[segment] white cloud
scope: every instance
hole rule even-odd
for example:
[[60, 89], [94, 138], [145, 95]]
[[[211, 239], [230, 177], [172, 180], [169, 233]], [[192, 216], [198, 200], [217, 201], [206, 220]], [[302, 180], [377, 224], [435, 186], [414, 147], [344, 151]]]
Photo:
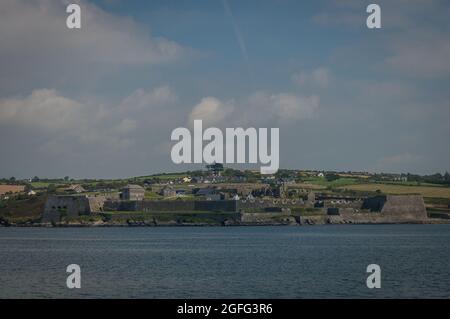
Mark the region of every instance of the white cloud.
[[82, 23], [81, 29], [67, 29], [66, 24], [66, 7], [69, 1], [63, 0], [1, 0], [0, 5], [0, 63], [0, 85], [14, 91], [19, 84], [29, 83], [28, 89], [38, 81], [43, 86], [53, 86], [64, 84], [95, 79], [125, 66], [135, 66], [165, 64], [179, 59], [184, 56], [189, 55], [192, 50], [183, 47], [175, 42], [162, 37], [156, 37], [129, 17], [124, 17], [111, 14], [84, 0], [75, 1], [80, 4]]
[[287, 122], [313, 118], [318, 109], [319, 105], [319, 98], [316, 96], [307, 97], [303, 97], [296, 95], [284, 93], [279, 94], [275, 94], [270, 97], [273, 107], [275, 114], [280, 120]]
[[[161, 107], [173, 104], [175, 95], [169, 87], [160, 87], [146, 91], [142, 89], [137, 90], [116, 106], [107, 107], [93, 100], [79, 101], [63, 96], [55, 90], [43, 89], [33, 91], [29, 96], [0, 99], [0, 124], [12, 126], [16, 128], [23, 128], [33, 131], [36, 135], [43, 134], [51, 134], [52, 138], [47, 142], [54, 148], [58, 141], [69, 139], [78, 143], [105, 145], [112, 147], [125, 147], [133, 144], [133, 132], [141, 125], [151, 127], [158, 125], [163, 125], [160, 118], [169, 118], [170, 110]], [[148, 116], [154, 112], [160, 117]]]
[[216, 98], [212, 97], [205, 97], [193, 108], [191, 112], [189, 118], [189, 122], [191, 126], [194, 120], [202, 119], [205, 125], [215, 125], [221, 123], [229, 116], [230, 116], [234, 109], [230, 102], [223, 102]]
[[[172, 41], [159, 37], [153, 37], [148, 33], [140, 30], [138, 24], [129, 18], [117, 16], [108, 13], [96, 6], [83, 0], [77, 1], [81, 6], [82, 28], [77, 30], [71, 30], [66, 27], [66, 19], [68, 15], [65, 11], [68, 1], [41, 0], [37, 1], [13, 0], [3, 0], [0, 4], [0, 27], [2, 31], [0, 38], [2, 44], [7, 46], [2, 53], [20, 50], [22, 55], [28, 49], [28, 55], [37, 59], [44, 58], [43, 53], [53, 56], [57, 55], [64, 59], [68, 62], [79, 54], [84, 59], [102, 63], [119, 63], [133, 64], [166, 62], [178, 57], [182, 51], [182, 47]], [[69, 57], [64, 57], [60, 53], [68, 53]]]
[[87, 114], [84, 114], [85, 106], [78, 102], [61, 96], [54, 90], [43, 89], [33, 91], [28, 97], [22, 98], [18, 97], [14, 98], [0, 100], [0, 123], [15, 123], [15, 124], [40, 128], [52, 131], [64, 129], [70, 129], [76, 127], [80, 123], [84, 123]]
[[238, 100], [222, 101], [214, 97], [207, 97], [202, 99], [192, 110], [189, 117], [189, 125], [192, 125], [194, 119], [203, 119], [207, 125], [215, 125], [233, 127], [238, 125], [252, 126], [265, 125], [276, 122], [277, 125], [290, 123], [313, 118], [317, 113], [319, 106], [319, 96], [304, 97], [299, 95], [287, 93], [270, 94], [266, 92], [258, 91], [247, 97]]

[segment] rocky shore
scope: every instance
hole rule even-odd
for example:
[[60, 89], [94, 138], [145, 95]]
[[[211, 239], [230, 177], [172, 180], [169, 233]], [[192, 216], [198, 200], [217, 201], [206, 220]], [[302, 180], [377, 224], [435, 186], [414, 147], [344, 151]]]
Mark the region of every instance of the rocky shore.
[[213, 221], [203, 221], [191, 222], [176, 220], [171, 220], [161, 221], [153, 220], [141, 221], [137, 220], [115, 221], [97, 221], [93, 222], [85, 221], [65, 221], [57, 223], [42, 223], [38, 221], [10, 222], [0, 218], [0, 227], [185, 227], [189, 226], [202, 227], [259, 226], [303, 226], [326, 225], [345, 225], [358, 224], [362, 225], [387, 224], [450, 224], [450, 220], [446, 219], [431, 219], [412, 221], [380, 221], [358, 220], [351, 220], [331, 218], [315, 218], [313, 217], [300, 219], [293, 217], [276, 220], [255, 220], [251, 221], [241, 220], [225, 220], [221, 222]]

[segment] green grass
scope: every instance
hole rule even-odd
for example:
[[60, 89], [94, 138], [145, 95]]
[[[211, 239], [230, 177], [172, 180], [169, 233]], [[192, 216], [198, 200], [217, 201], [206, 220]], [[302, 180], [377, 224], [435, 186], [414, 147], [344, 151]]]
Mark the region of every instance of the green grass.
[[187, 174], [185, 173], [172, 173], [168, 174], [162, 174], [146, 176], [136, 177], [136, 179], [142, 181], [147, 179], [158, 178], [162, 180], [164, 180], [180, 178], [187, 176]]
[[32, 182], [31, 185], [33, 189], [46, 189], [50, 184], [54, 184], [57, 188], [58, 187], [62, 185], [66, 185], [61, 183], [47, 182]]
[[341, 188], [347, 190], [362, 191], [375, 192], [378, 190], [385, 194], [420, 194], [425, 197], [438, 198], [450, 198], [450, 187], [424, 186], [410, 186], [391, 184], [372, 183], [370, 184], [363, 184], [349, 185]]
[[307, 183], [333, 188], [338, 188], [344, 186], [351, 185], [359, 183], [359, 179], [355, 178], [350, 178], [344, 177], [346, 178], [341, 178], [331, 181], [327, 181], [327, 179], [326, 178], [314, 177], [311, 177], [307, 178], [302, 179]]
[[156, 199], [163, 199], [164, 197], [152, 191], [146, 191], [145, 194], [145, 199], [151, 199], [149, 200]]
[[382, 181], [378, 182], [372, 182], [375, 184], [379, 183], [382, 184], [396, 185], [405, 186], [422, 186], [439, 187], [443, 187], [443, 185], [430, 183], [426, 183], [411, 181], [412, 182], [405, 181], [407, 182], [397, 181]]

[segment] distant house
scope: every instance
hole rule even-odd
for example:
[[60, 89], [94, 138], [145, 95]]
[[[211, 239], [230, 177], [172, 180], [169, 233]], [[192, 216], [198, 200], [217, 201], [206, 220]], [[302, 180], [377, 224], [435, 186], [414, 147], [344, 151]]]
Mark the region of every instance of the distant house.
[[161, 189], [160, 194], [161, 195], [165, 197], [171, 197], [176, 196], [176, 192], [174, 188], [168, 184]]
[[238, 175], [240, 176], [235, 176], [231, 179], [237, 182], [244, 182], [248, 179], [244, 176]]
[[142, 187], [138, 185], [129, 184], [122, 189], [121, 199], [124, 200], [143, 200], [145, 196], [145, 189]]
[[215, 194], [217, 193], [216, 189], [211, 187], [207, 187], [209, 188], [203, 188], [199, 189], [195, 192], [195, 196], [205, 196]]
[[182, 196], [186, 195], [186, 190], [182, 189], [177, 189], [176, 191], [176, 195], [178, 196]]
[[249, 193], [246, 198], [248, 200], [254, 200], [255, 199], [253, 195], [250, 193]]
[[200, 183], [202, 181], [202, 177], [200, 176], [194, 176], [192, 177], [191, 178], [191, 183]]
[[405, 182], [409, 181], [408, 180], [407, 176], [395, 176], [393, 179], [393, 181]]
[[28, 196], [32, 196], [36, 195], [36, 192], [32, 190], [30, 190], [27, 194]]
[[317, 174], [317, 177], [319, 177], [323, 178], [325, 176], [324, 173], [320, 172]]
[[73, 184], [63, 190], [66, 192], [71, 193], [82, 193], [87, 191], [81, 186], [82, 185], [77, 184]]
[[182, 180], [184, 183], [190, 183], [192, 180], [192, 178], [187, 176], [188, 177], [183, 177]]

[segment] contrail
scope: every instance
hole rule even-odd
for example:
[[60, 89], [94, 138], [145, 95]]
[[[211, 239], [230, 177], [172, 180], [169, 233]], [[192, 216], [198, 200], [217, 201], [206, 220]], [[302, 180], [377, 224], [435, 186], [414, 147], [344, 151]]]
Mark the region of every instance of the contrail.
[[223, 5], [227, 16], [229, 17], [232, 24], [237, 41], [247, 68], [250, 79], [252, 79], [250, 66], [248, 54], [245, 42], [241, 32], [238, 25], [235, 20], [230, 7], [227, 0], [222, 0]]

